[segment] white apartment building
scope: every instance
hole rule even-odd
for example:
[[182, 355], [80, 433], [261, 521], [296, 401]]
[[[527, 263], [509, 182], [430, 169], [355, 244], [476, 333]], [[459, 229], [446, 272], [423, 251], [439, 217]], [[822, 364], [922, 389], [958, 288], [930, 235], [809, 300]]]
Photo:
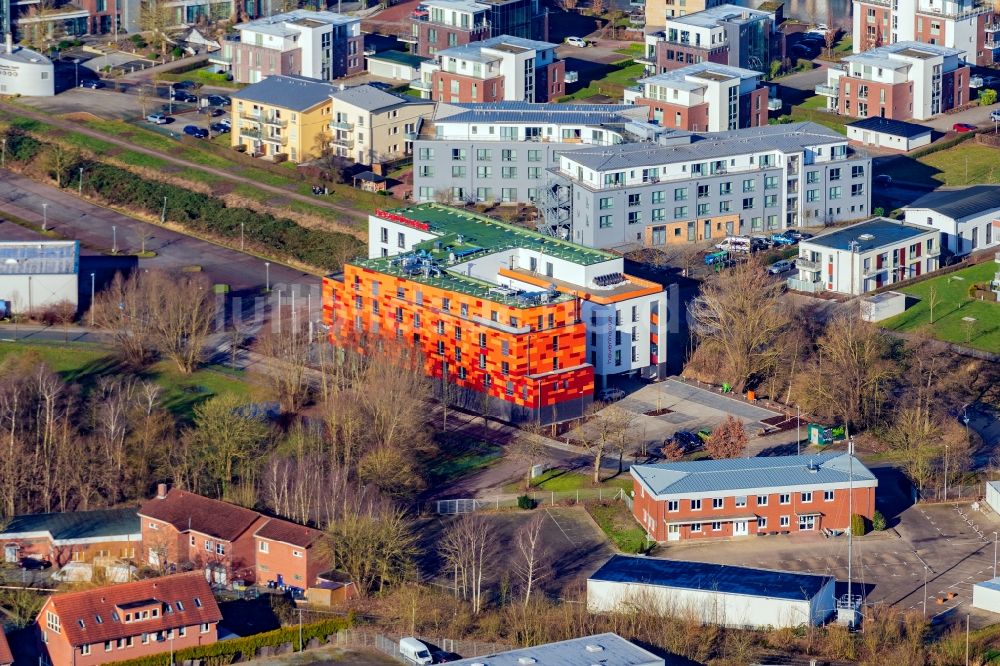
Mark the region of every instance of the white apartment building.
[[970, 69], [962, 60], [963, 52], [957, 49], [910, 41], [875, 48], [860, 54], [842, 59], [843, 69], [828, 68], [827, 83], [816, 87], [817, 94], [827, 97], [827, 109], [843, 115], [861, 118], [879, 116], [895, 120], [925, 120], [970, 101]]
[[555, 58], [555, 44], [505, 35], [438, 51], [433, 60], [422, 63], [419, 78], [410, 86], [421, 91], [421, 96], [441, 102], [464, 103], [506, 101], [545, 102], [565, 94], [564, 75], [564, 63]]
[[767, 98], [769, 89], [761, 83], [762, 74], [756, 71], [709, 62], [702, 62], [639, 80], [636, 88], [626, 89], [624, 95], [625, 103], [649, 107], [649, 119], [668, 128], [695, 131], [720, 131], [766, 125], [768, 118]]
[[863, 222], [803, 241], [799, 244], [799, 255], [796, 259], [797, 277], [787, 279], [790, 289], [812, 293], [827, 291], [853, 295], [860, 295], [885, 286], [932, 272], [939, 268], [940, 244], [940, 232], [936, 229], [907, 224], [884, 218], [874, 218]]
[[958, 256], [1000, 245], [1000, 185], [979, 185], [971, 187], [942, 189], [923, 196], [904, 208], [905, 222], [920, 227], [929, 227], [938, 230], [942, 236], [942, 249]]
[[293, 11], [235, 25], [238, 35], [224, 39], [221, 51], [210, 56], [210, 61], [230, 68], [235, 81], [242, 83], [255, 83], [271, 75], [295, 75], [327, 81], [362, 72], [364, 68], [363, 45], [360, 19], [332, 12], [298, 9]]
[[992, 64], [1000, 47], [997, 36], [1000, 31], [994, 16], [992, 4], [981, 0], [911, 0], [907, 2], [896, 0], [853, 0], [853, 53], [859, 54], [877, 47], [901, 42], [912, 41], [958, 49], [964, 52], [971, 63], [982, 65]]

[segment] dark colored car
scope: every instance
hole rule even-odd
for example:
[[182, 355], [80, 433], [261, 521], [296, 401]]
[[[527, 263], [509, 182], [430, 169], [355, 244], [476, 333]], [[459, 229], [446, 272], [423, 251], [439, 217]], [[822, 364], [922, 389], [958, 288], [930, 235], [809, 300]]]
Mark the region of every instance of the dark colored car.
[[99, 80], [85, 80], [80, 82], [80, 87], [83, 88], [96, 89], [103, 88], [104, 84]]
[[953, 125], [953, 131], [959, 133], [963, 133], [975, 131], [977, 129], [976, 126], [966, 123], [957, 123]]
[[696, 434], [689, 431], [678, 431], [673, 436], [672, 441], [676, 443], [680, 448], [686, 452], [688, 452], [702, 446], [702, 441]]
[[194, 125], [186, 125], [183, 130], [184, 134], [197, 138], [202, 139], [208, 138], [209, 133], [206, 129], [198, 127]]
[[434, 664], [449, 663], [461, 659], [461, 657], [455, 653], [441, 650], [431, 651], [432, 663]]
[[219, 134], [227, 133], [231, 131], [230, 126], [225, 124], [219, 123], [213, 123], [211, 126], [211, 130]]
[[50, 568], [52, 565], [49, 560], [40, 559], [29, 557], [22, 557], [19, 561], [20, 568], [27, 570], [44, 570]]
[[228, 96], [222, 95], [217, 95], [213, 94], [206, 98], [208, 104], [214, 106], [231, 106], [231, 100]]
[[197, 102], [197, 97], [192, 94], [182, 90], [175, 90], [172, 94], [173, 100], [180, 102], [188, 102], [192, 103]]
[[174, 89], [188, 89], [196, 87], [195, 81], [188, 80], [184, 80], [173, 84]]

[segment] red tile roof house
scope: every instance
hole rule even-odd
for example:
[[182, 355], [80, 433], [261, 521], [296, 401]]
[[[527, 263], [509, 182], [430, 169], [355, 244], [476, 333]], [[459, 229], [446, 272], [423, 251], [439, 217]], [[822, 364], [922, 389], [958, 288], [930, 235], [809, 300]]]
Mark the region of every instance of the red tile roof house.
[[9, 646], [1, 626], [0, 629], [0, 666], [11, 666], [14, 660]]
[[809, 455], [725, 459], [632, 466], [630, 472], [634, 481], [633, 514], [654, 541], [666, 541], [819, 531], [823, 529], [844, 530], [850, 527], [850, 512], [872, 519], [875, 508], [876, 477], [857, 459], [842, 453], [831, 452]]
[[55, 666], [92, 666], [213, 643], [217, 641], [217, 625], [222, 616], [208, 583], [201, 572], [190, 572], [89, 590], [53, 595], [47, 599], [35, 621], [42, 641], [42, 652], [48, 664]]
[[237, 579], [252, 583], [263, 584], [272, 581], [304, 589], [314, 585], [318, 574], [328, 568], [328, 562], [317, 547], [322, 535], [321, 531], [280, 519], [268, 517], [252, 510], [177, 489], [167, 490], [165, 484], [160, 484], [156, 496], [144, 504], [138, 512], [142, 522], [143, 560], [154, 566], [189, 565], [209, 570], [213, 582], [225, 583]]

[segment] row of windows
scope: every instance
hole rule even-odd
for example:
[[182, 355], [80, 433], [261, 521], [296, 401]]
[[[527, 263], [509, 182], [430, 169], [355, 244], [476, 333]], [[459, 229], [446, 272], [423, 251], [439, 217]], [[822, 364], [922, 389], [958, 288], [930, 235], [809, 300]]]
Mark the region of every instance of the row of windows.
[[[778, 505], [791, 505], [792, 493], [783, 493], [778, 495]], [[667, 512], [680, 512], [680, 500], [667, 500]], [[800, 503], [813, 503], [813, 491], [805, 491], [800, 493]], [[689, 501], [691, 511], [702, 511], [703, 499], [693, 499]], [[756, 500], [756, 507], [769, 506], [769, 495], [757, 495]], [[737, 496], [733, 505], [737, 508], [743, 508], [747, 506], [748, 500], [747, 496]], [[711, 508], [715, 510], [724, 508], [724, 498], [711, 498]], [[823, 495], [823, 501], [828, 502], [834, 501], [834, 490], [824, 490]]]
[[[269, 545], [270, 545], [268, 541], [260, 540], [258, 548], [259, 552], [264, 553], [269, 553]], [[298, 550], [292, 550], [292, 556], [298, 558], [303, 557], [303, 553]]]
[[[767, 528], [767, 517], [757, 517], [756, 521], [758, 532]], [[703, 532], [703, 523], [690, 523], [689, 528], [692, 533], [699, 533]], [[784, 515], [779, 517], [779, 527], [786, 528], [790, 526], [790, 516]], [[712, 531], [717, 532], [722, 531], [722, 527], [723, 523], [719, 521], [714, 521], [710, 523]], [[809, 522], [807, 529], [812, 529], [813, 523]], [[804, 528], [802, 523], [800, 523], [800, 529]]]
[[[527, 196], [524, 200], [519, 197], [518, 188], [500, 188], [499, 202], [519, 202], [524, 201], [533, 202], [538, 199], [538, 188], [527, 188]], [[459, 202], [471, 201], [471, 189], [459, 186], [455, 186], [447, 190], [452, 201]], [[493, 188], [486, 187], [475, 188], [474, 200], [478, 202], [493, 202], [497, 201]], [[418, 191], [418, 198], [422, 201], [433, 201], [441, 190], [428, 186], [419, 186]]]
[[[488, 179], [494, 177], [494, 172], [493, 167], [487, 166], [476, 166], [476, 178]], [[517, 167], [502, 167], [500, 171], [500, 176], [505, 179], [513, 179], [518, 177], [518, 171]], [[428, 165], [422, 165], [418, 167], [418, 175], [421, 177], [433, 177], [435, 173], [435, 167]], [[467, 176], [467, 167], [463, 166], [451, 166], [451, 178], [463, 178]], [[527, 177], [530, 179], [542, 179], [542, 167], [527, 167]]]
[[[219, 555], [225, 555], [225, 544], [222, 542], [216, 542], [206, 539], [204, 542], [204, 548], [206, 552], [214, 552]], [[196, 547], [196, 538], [194, 535], [190, 535], [189, 543], [191, 547]]]
[[[152, 633], [144, 633], [139, 636], [141, 644], [146, 645], [153, 641], [170, 640], [176, 637], [181, 639], [187, 635], [187, 627], [179, 627], [176, 631], [172, 630]], [[110, 652], [116, 647], [120, 650], [133, 647], [135, 637], [130, 636], [112, 640], [104, 641], [103, 646], [105, 652]], [[81, 655], [90, 655], [92, 652], [92, 644], [85, 644], [81, 646]], [[207, 622], [200, 625], [200, 632], [204, 634], [210, 632], [210, 626]]]
[[[450, 150], [451, 160], [461, 162], [467, 161], [470, 153], [470, 149], [462, 148], [454, 148]], [[431, 147], [420, 147], [418, 151], [418, 159], [422, 161], [434, 161], [436, 149]], [[482, 148], [475, 150], [475, 160], [480, 161], [492, 161], [494, 149]], [[518, 161], [518, 151], [513, 149], [500, 149], [500, 161]], [[543, 151], [539, 149], [528, 149], [527, 154], [527, 162], [543, 162]]]

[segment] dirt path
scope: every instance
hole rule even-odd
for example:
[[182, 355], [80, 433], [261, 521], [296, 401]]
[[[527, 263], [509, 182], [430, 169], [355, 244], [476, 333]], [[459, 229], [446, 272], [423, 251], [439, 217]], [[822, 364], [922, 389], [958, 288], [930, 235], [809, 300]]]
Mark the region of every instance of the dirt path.
[[27, 110], [21, 107], [11, 105], [4, 102], [3, 107], [11, 113], [51, 125], [64, 130], [74, 132], [104, 141], [129, 150], [159, 158], [181, 167], [193, 169], [216, 176], [235, 183], [249, 185], [266, 192], [272, 193], [281, 197], [311, 204], [338, 214], [340, 222], [348, 226], [356, 226], [359, 232], [363, 231], [367, 218], [366, 214], [353, 208], [331, 203], [320, 198], [302, 195], [284, 188], [270, 185], [248, 178], [235, 175], [223, 169], [203, 165], [155, 150], [143, 147], [129, 141], [96, 131], [64, 119]]

